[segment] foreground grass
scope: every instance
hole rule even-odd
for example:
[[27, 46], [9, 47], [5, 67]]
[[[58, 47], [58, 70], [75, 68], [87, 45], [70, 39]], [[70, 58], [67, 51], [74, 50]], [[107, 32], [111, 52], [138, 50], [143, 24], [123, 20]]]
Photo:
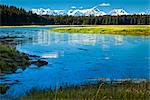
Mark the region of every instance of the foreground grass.
[[51, 30], [48, 31], [51, 32], [62, 32], [77, 33], [91, 33], [96, 34], [94, 33], [99, 34], [111, 34], [126, 35], [147, 35], [145, 36], [150, 35], [150, 29], [149, 31], [150, 26], [148, 25], [98, 25], [96, 26], [95, 24], [95, 26], [75, 27], [66, 27], [58, 28], [54, 28]]
[[95, 85], [87, 85], [83, 86], [73, 87], [60, 88], [54, 91], [50, 90], [40, 90], [34, 89], [31, 91], [25, 96], [21, 97], [21, 100], [149, 100], [150, 94], [150, 86], [148, 81], [139, 83], [135, 83], [128, 81], [125, 82], [112, 84], [108, 83], [99, 83]]
[[27, 55], [23, 53], [21, 53], [18, 51], [17, 51], [15, 47], [12, 47], [4, 45], [0, 45], [0, 73], [7, 72], [12, 72], [16, 71], [18, 66], [28, 66], [30, 64], [29, 59]]

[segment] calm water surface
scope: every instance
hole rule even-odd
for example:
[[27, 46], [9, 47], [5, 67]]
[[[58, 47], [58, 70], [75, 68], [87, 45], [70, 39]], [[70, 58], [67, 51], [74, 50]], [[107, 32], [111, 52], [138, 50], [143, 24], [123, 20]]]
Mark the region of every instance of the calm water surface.
[[41, 59], [48, 61], [48, 65], [44, 66], [40, 68], [34, 65], [29, 66], [26, 70], [23, 71], [17, 70], [17, 73], [1, 76], [1, 83], [9, 84], [10, 88], [5, 95], [9, 95], [14, 96], [24, 95], [25, 93], [33, 88], [43, 89], [46, 88], [54, 88], [59, 86], [70, 85], [77, 85], [86, 83], [91, 82], [91, 79], [100, 78], [106, 78], [111, 80], [122, 79], [128, 79], [128, 78], [137, 80], [142, 79], [149, 79], [149, 70], [150, 72], [149, 64], [150, 58], [149, 49], [150, 37], [130, 36], [111, 35], [93, 34], [75, 34], [61, 33], [45, 32], [51, 28], [46, 27], [42, 28], [10, 28], [0, 29], [0, 37], [7, 36], [13, 36], [24, 37], [20, 42], [18, 37], [17, 45], [16, 47], [19, 51], [34, 55], [40, 56]]

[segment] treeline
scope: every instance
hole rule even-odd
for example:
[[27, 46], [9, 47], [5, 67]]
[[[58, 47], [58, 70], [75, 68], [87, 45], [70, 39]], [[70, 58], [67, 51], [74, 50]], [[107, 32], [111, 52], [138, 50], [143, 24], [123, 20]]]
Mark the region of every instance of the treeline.
[[26, 11], [22, 8], [17, 8], [13, 6], [1, 5], [0, 6], [0, 25], [34, 25], [38, 24], [39, 25], [149, 25], [150, 23], [150, 15], [131, 15], [113, 16], [47, 16], [49, 15], [42, 16], [35, 14], [34, 14], [30, 11]]
[[41, 16], [36, 15], [38, 14], [34, 14], [30, 11], [28, 12], [26, 11], [22, 8], [17, 8], [14, 6], [0, 5], [0, 25], [23, 25], [38, 24], [48, 24], [48, 23], [47, 19], [46, 19]]
[[120, 16], [77, 16], [79, 17], [75, 16], [45, 16], [45, 18], [47, 18], [49, 20], [50, 24], [55, 24], [70, 25], [146, 25], [150, 24], [150, 15], [124, 15]]

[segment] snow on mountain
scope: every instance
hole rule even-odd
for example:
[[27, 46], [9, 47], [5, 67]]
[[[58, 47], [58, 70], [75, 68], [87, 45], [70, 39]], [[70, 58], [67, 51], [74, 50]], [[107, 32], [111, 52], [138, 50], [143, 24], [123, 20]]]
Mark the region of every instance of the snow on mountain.
[[107, 14], [109, 15], [115, 16], [122, 15], [128, 15], [128, 13], [123, 9], [114, 9]]
[[54, 15], [52, 16], [63, 15], [61, 16], [65, 15], [66, 15], [66, 14], [65, 10], [54, 10], [39, 8], [41, 9], [32, 9], [32, 13], [36, 13], [38, 15]]
[[80, 10], [69, 10], [67, 13], [68, 16], [84, 16], [84, 13]]
[[32, 12], [37, 14], [40, 15], [52, 15], [55, 16], [60, 15], [64, 16], [62, 15], [76, 16], [101, 16], [106, 15], [106, 13], [102, 11], [101, 11], [95, 7], [94, 7], [90, 9], [83, 9], [81, 10], [79, 9], [66, 11], [62, 10], [54, 10], [39, 8], [41, 9], [32, 9]]
[[78, 10], [80, 9], [74, 10], [69, 10], [67, 14], [67, 15], [72, 16], [101, 16], [106, 15], [106, 13], [102, 11], [101, 11], [98, 9], [94, 7], [95, 8], [88, 9]]
[[128, 15], [128, 14], [125, 10], [121, 9], [115, 9], [109, 12], [108, 14], [100, 10], [96, 7], [92, 7], [94, 8], [86, 9], [77, 9], [65, 11], [66, 10], [58, 10], [44, 9], [43, 8], [37, 9], [32, 9], [32, 12], [37, 14], [40, 15], [46, 15], [61, 16], [67, 15], [70, 16], [97, 16], [110, 15], [114, 16], [121, 15]]
[[102, 11], [101, 11], [98, 9], [94, 7], [94, 8], [82, 10], [82, 12], [83, 12], [85, 16], [101, 16], [106, 15], [106, 13]]

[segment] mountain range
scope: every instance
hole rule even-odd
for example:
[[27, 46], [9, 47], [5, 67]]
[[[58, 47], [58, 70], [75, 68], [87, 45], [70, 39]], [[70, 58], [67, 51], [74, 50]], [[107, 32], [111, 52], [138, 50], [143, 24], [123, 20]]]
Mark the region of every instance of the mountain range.
[[[108, 15], [112, 16], [125, 15], [131, 15], [133, 14], [129, 13], [123, 9], [114, 9], [110, 11], [107, 13], [101, 10], [98, 9], [100, 8], [94, 7], [93, 8], [87, 9], [72, 9], [67, 11], [65, 10], [54, 10], [47, 8], [49, 9], [38, 8], [40, 9], [32, 9], [32, 13], [36, 13], [38, 15], [45, 15], [60, 16], [66, 16], [64, 15], [73, 16], [101, 16]], [[142, 14], [144, 13], [140, 13], [138, 14]]]

